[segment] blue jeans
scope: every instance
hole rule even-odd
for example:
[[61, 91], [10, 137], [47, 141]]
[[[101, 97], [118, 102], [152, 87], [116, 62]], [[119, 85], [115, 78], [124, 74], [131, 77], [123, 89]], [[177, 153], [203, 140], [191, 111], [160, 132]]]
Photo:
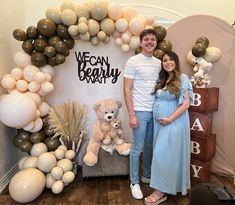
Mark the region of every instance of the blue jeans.
[[151, 174], [152, 151], [153, 143], [153, 116], [152, 112], [138, 111], [136, 111], [135, 114], [138, 120], [138, 127], [132, 129], [133, 137], [133, 144], [132, 149], [130, 153], [130, 179], [132, 184], [138, 184], [139, 182], [139, 160], [141, 152], [143, 151], [142, 166], [142, 175], [145, 177], [150, 178]]

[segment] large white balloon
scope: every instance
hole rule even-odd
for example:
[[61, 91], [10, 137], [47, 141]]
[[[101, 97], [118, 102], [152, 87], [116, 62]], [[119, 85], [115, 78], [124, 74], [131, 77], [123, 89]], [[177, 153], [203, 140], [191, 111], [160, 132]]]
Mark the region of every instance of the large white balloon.
[[128, 22], [125, 18], [121, 18], [119, 19], [115, 22], [115, 26], [117, 31], [123, 33], [121, 32], [125, 32], [128, 28]]
[[30, 121], [34, 120], [36, 113], [36, 106], [34, 102], [28, 95], [19, 93], [20, 92], [12, 92], [9, 94], [0, 101], [0, 111], [1, 115], [0, 116], [0, 120], [5, 124], [10, 127], [21, 128], [27, 125]]
[[28, 168], [23, 170], [22, 170], [15, 175], [13, 177], [9, 185], [9, 192], [11, 197], [16, 201], [20, 203], [27, 203], [32, 201], [38, 197], [42, 192], [45, 186], [45, 184], [46, 180], [44, 175], [40, 170], [33, 168]]
[[129, 23], [129, 29], [132, 34], [136, 35], [140, 35], [140, 33], [144, 30], [145, 26], [145, 23], [142, 17], [135, 17], [131, 19]]

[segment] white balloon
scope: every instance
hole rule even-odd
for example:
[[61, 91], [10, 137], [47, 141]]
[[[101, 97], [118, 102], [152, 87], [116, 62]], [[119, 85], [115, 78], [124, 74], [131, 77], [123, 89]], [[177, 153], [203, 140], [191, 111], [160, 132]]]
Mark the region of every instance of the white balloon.
[[54, 87], [52, 83], [49, 82], [45, 82], [41, 84], [41, 88], [45, 93], [49, 93], [53, 91]]
[[16, 80], [18, 80], [22, 78], [23, 74], [22, 69], [18, 68], [15, 68], [11, 70], [11, 76]]
[[49, 173], [56, 165], [57, 160], [56, 159], [55, 155], [52, 153], [46, 152], [41, 154], [40, 154], [38, 158], [37, 165], [38, 168], [42, 171], [46, 173]]
[[16, 83], [16, 87], [19, 91], [24, 92], [28, 90], [28, 82], [24, 80], [18, 80]]
[[21, 52], [17, 52], [14, 56], [14, 60], [17, 66], [17, 67], [22, 68], [26, 67], [27, 66], [32, 64], [31, 61], [31, 56], [23, 51], [19, 51]]
[[25, 127], [24, 125], [23, 129], [26, 131], [30, 131], [34, 129], [35, 125], [34, 121], [29, 122]]
[[119, 19], [115, 22], [115, 26], [117, 31], [123, 33], [121, 32], [125, 32], [128, 28], [128, 22], [125, 18], [121, 18]]
[[34, 80], [35, 82], [40, 84], [46, 81], [46, 75], [42, 72], [38, 72], [34, 74]]
[[34, 122], [35, 125], [33, 129], [31, 130], [29, 131], [33, 133], [40, 131], [41, 130], [43, 126], [43, 122], [41, 118], [37, 118]]
[[37, 107], [39, 107], [42, 101], [41, 97], [36, 93], [28, 92], [25, 93], [35, 102], [35, 103]]
[[58, 160], [63, 159], [65, 155], [65, 151], [63, 149], [57, 148], [54, 152], [55, 155]]
[[55, 182], [55, 181], [52, 176], [51, 173], [48, 173], [46, 176], [46, 186], [47, 188], [51, 188], [52, 186]]
[[122, 39], [120, 38], [116, 38], [115, 43], [117, 46], [121, 47], [123, 44]]
[[71, 160], [67, 159], [62, 159], [57, 162], [57, 166], [61, 167], [63, 170], [63, 172], [71, 171], [73, 167], [73, 164]]
[[42, 117], [46, 116], [49, 112], [50, 111], [50, 107], [46, 102], [42, 102], [39, 108], [40, 112], [40, 117]]
[[26, 67], [23, 69], [23, 75], [24, 79], [28, 81], [29, 82], [34, 81], [34, 75], [39, 72], [40, 72], [40, 69], [37, 67], [33, 65], [30, 65]]
[[23, 165], [23, 169], [28, 168], [36, 168], [37, 164], [37, 157], [33, 156], [28, 157], [24, 162]]
[[43, 73], [47, 73], [51, 75], [51, 77], [53, 77], [55, 73], [54, 68], [53, 67], [49, 65], [45, 65], [45, 66], [40, 68]]
[[11, 89], [15, 87], [16, 83], [16, 81], [11, 75], [7, 74], [8, 75], [4, 75], [3, 80], [2, 78], [1, 84], [4, 88], [9, 89]]
[[33, 81], [29, 83], [28, 86], [28, 90], [33, 93], [37, 93], [35, 92], [39, 91], [40, 87], [40, 84], [39, 84], [34, 81]]
[[64, 187], [64, 185], [62, 181], [63, 180], [57, 180], [59, 181], [54, 181], [56, 182], [52, 185], [52, 189], [51, 187], [53, 193], [56, 194], [58, 194], [62, 192]]
[[47, 145], [45, 143], [41, 142], [39, 143], [37, 143], [32, 146], [30, 153], [32, 156], [38, 157], [40, 154], [45, 153], [48, 151]]
[[51, 170], [51, 174], [53, 178], [53, 179], [58, 180], [62, 179], [63, 173], [63, 171], [61, 167], [55, 166], [57, 167], [55, 167]]
[[127, 52], [131, 49], [130, 48], [128, 44], [123, 44], [121, 47], [121, 48], [123, 52]]
[[0, 114], [1, 121], [5, 124], [10, 127], [21, 128], [25, 126], [31, 121], [35, 118], [36, 110], [36, 106], [33, 100], [25, 94], [23, 94], [16, 92], [12, 92], [9, 94], [0, 101], [0, 110], [1, 116]]
[[77, 16], [74, 11], [73, 11], [69, 9], [66, 9], [62, 11], [61, 15], [61, 19], [64, 25], [68, 26], [73, 25], [77, 22]]
[[67, 173], [66, 171], [62, 177], [62, 181], [65, 183], [69, 183], [73, 182], [75, 178], [75, 174], [71, 171], [67, 171]]

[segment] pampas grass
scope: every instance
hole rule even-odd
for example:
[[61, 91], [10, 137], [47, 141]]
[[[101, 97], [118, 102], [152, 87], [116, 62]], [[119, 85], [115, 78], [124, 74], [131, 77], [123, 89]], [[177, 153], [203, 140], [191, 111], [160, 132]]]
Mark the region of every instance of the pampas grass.
[[82, 140], [83, 135], [86, 131], [87, 113], [87, 106], [74, 101], [70, 101], [66, 102], [61, 105], [57, 105], [52, 108], [48, 115], [49, 129], [55, 133], [53, 137], [54, 138], [59, 137], [60, 142], [65, 145], [68, 149], [72, 149], [77, 153]]

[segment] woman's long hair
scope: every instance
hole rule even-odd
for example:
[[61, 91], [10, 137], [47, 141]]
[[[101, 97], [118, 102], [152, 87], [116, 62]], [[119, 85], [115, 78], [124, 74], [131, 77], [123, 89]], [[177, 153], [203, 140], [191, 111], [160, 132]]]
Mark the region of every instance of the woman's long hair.
[[156, 93], [158, 89], [162, 89], [166, 87], [166, 90], [173, 94], [178, 98], [179, 98], [180, 92], [180, 77], [181, 73], [180, 70], [180, 66], [179, 59], [176, 53], [172, 51], [169, 51], [162, 56], [167, 55], [174, 60], [175, 64], [175, 69], [171, 72], [173, 72], [173, 76], [171, 80], [167, 83], [166, 82], [168, 78], [169, 74], [168, 73], [163, 67], [163, 61], [162, 64], [162, 68], [159, 74], [159, 79], [158, 79], [154, 89], [153, 94], [157, 94]]

